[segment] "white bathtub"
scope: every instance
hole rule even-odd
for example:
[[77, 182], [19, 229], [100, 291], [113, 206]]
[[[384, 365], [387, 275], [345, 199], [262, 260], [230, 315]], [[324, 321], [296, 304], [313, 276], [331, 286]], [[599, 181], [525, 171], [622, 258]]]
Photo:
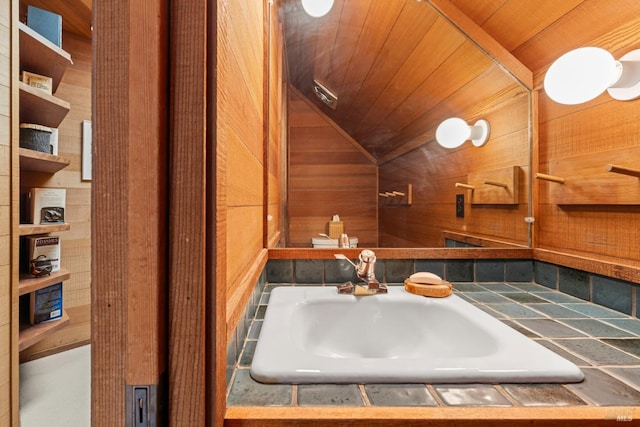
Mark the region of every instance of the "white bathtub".
[[251, 367], [251, 376], [258, 381], [268, 383], [566, 383], [582, 381], [583, 374], [578, 367], [455, 295], [439, 299], [422, 297], [407, 293], [402, 287], [389, 287], [389, 294], [359, 297], [337, 294], [335, 287], [278, 287], [272, 291]]

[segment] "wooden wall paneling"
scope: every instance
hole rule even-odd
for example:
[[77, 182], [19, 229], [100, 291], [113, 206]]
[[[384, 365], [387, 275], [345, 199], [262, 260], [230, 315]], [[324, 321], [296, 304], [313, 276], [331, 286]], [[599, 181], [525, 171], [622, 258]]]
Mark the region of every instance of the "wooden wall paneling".
[[0, 154], [0, 220], [4, 225], [0, 234], [0, 250], [3, 254], [0, 260], [0, 311], [4, 314], [0, 315], [0, 373], [0, 424], [15, 427], [20, 426], [19, 409], [19, 313], [18, 294], [19, 234], [18, 230], [19, 206], [19, 158], [18, 154], [19, 134], [18, 124], [19, 110], [18, 100], [19, 96], [17, 83], [19, 74], [18, 25], [18, 0], [5, 0], [0, 2]]
[[[487, 118], [493, 128], [489, 140], [485, 146], [477, 148], [468, 143], [457, 150], [448, 150], [441, 147], [433, 140], [385, 163], [380, 166], [380, 188], [391, 188], [408, 182], [413, 184], [413, 203], [410, 209], [394, 208], [380, 209], [380, 245], [386, 247], [401, 244], [405, 246], [443, 246], [441, 231], [446, 230], [464, 232], [526, 246], [528, 242], [528, 227], [524, 220], [528, 213], [529, 189], [529, 132], [528, 128], [530, 105], [528, 91], [515, 90], [515, 97], [503, 102], [501, 97], [491, 97], [500, 102], [495, 105], [484, 104], [479, 108], [475, 105], [469, 105], [469, 112], [460, 110], [461, 117]], [[496, 205], [480, 206], [471, 206], [472, 192], [454, 187], [456, 182], [466, 183], [470, 174], [481, 173], [502, 168], [518, 168], [518, 205], [500, 207]], [[465, 194], [465, 218], [455, 217], [455, 194]], [[477, 114], [480, 109], [485, 114]]]
[[[586, 0], [565, 14], [555, 12], [555, 21], [528, 40], [520, 44], [512, 53], [522, 61], [536, 76], [536, 88], [541, 82], [539, 71], [545, 69], [562, 54], [577, 47], [595, 45], [606, 48], [612, 47], [620, 56], [635, 45], [637, 49], [637, 39], [633, 36], [638, 30], [640, 23], [640, 4], [633, 0]], [[506, 45], [511, 36], [509, 32], [500, 31], [501, 37], [496, 37]], [[563, 8], [563, 4], [557, 3], [555, 7]], [[600, 19], [606, 15], [609, 19]]]
[[289, 246], [311, 247], [311, 237], [316, 237], [320, 233], [327, 233], [327, 222], [337, 213], [344, 222], [346, 233], [353, 237], [358, 237], [360, 246], [377, 246], [377, 168], [370, 159], [354, 146], [355, 142], [348, 139], [296, 92], [290, 90], [289, 111], [290, 135], [289, 133], [288, 222]]
[[344, 116], [345, 128], [350, 129], [348, 125], [354, 118], [361, 117], [379, 97], [381, 88], [387, 85], [389, 76], [397, 75], [403, 67], [411, 66], [413, 61], [408, 59], [414, 50], [419, 49], [424, 33], [431, 27], [439, 16], [418, 2], [404, 2], [404, 6], [387, 36], [385, 43], [380, 47], [378, 56], [373, 63], [365, 80], [357, 83], [359, 90], [353, 95], [352, 99], [344, 98], [339, 107], [340, 115]]
[[[168, 183], [167, 78], [169, 47], [167, 43], [168, 5], [162, 1], [133, 5], [127, 2], [97, 0], [95, 4], [96, 31], [93, 45], [95, 102], [93, 106], [93, 182], [92, 205], [94, 209], [92, 235], [97, 243], [92, 250], [92, 281], [95, 285], [92, 300], [92, 404], [91, 413], [93, 426], [124, 426], [126, 386], [131, 385], [159, 385], [161, 376], [167, 370], [166, 353], [165, 295], [168, 291], [167, 278]], [[190, 372], [194, 370], [194, 364], [189, 364]]]
[[[266, 157], [269, 128], [264, 126], [266, 97], [269, 91], [265, 75], [267, 43], [263, 29], [267, 28], [265, 19], [267, 3], [257, 3], [249, 9], [235, 2], [226, 2], [220, 9], [218, 47], [217, 137], [219, 144], [224, 144], [224, 180], [219, 182], [219, 186], [224, 185], [224, 198], [217, 208], [226, 210], [224, 221], [226, 240], [224, 249], [226, 274], [223, 282], [226, 286], [227, 314], [234, 312], [238, 307], [228, 305], [232, 300], [244, 308], [255, 282], [244, 280], [246, 272], [252, 268], [266, 244], [265, 239], [266, 194], [267, 162]], [[247, 127], [254, 131], [246, 132]], [[250, 56], [245, 52], [254, 52]]]

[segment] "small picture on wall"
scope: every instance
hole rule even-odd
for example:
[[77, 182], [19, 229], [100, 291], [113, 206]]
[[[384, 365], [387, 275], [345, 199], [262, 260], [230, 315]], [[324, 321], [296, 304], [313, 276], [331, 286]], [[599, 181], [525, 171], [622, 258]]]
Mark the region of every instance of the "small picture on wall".
[[90, 181], [92, 178], [92, 122], [89, 120], [82, 120], [82, 158], [81, 179], [84, 181]]

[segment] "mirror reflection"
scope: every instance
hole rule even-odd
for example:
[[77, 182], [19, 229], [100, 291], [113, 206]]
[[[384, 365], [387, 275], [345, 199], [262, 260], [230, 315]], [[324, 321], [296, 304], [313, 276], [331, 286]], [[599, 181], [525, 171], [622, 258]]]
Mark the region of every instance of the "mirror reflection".
[[[328, 14], [313, 18], [304, 12], [300, 0], [282, 0], [279, 6], [287, 73], [287, 111], [288, 153], [284, 243], [288, 247], [311, 247], [313, 238], [328, 240], [323, 234], [336, 238], [344, 232], [361, 247], [444, 247], [457, 241], [476, 246], [529, 246], [529, 226], [524, 220], [529, 214], [530, 92], [429, 3], [412, 0], [336, 0]], [[436, 143], [436, 130], [443, 121], [457, 117], [471, 126], [485, 120], [489, 136], [481, 146], [470, 141], [451, 149]]]

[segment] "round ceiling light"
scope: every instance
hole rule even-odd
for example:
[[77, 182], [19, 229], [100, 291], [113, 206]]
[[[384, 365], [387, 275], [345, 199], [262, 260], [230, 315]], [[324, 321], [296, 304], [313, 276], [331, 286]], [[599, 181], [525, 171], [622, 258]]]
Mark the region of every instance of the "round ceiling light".
[[307, 14], [313, 17], [321, 17], [327, 14], [331, 9], [335, 0], [301, 0], [303, 8]]

